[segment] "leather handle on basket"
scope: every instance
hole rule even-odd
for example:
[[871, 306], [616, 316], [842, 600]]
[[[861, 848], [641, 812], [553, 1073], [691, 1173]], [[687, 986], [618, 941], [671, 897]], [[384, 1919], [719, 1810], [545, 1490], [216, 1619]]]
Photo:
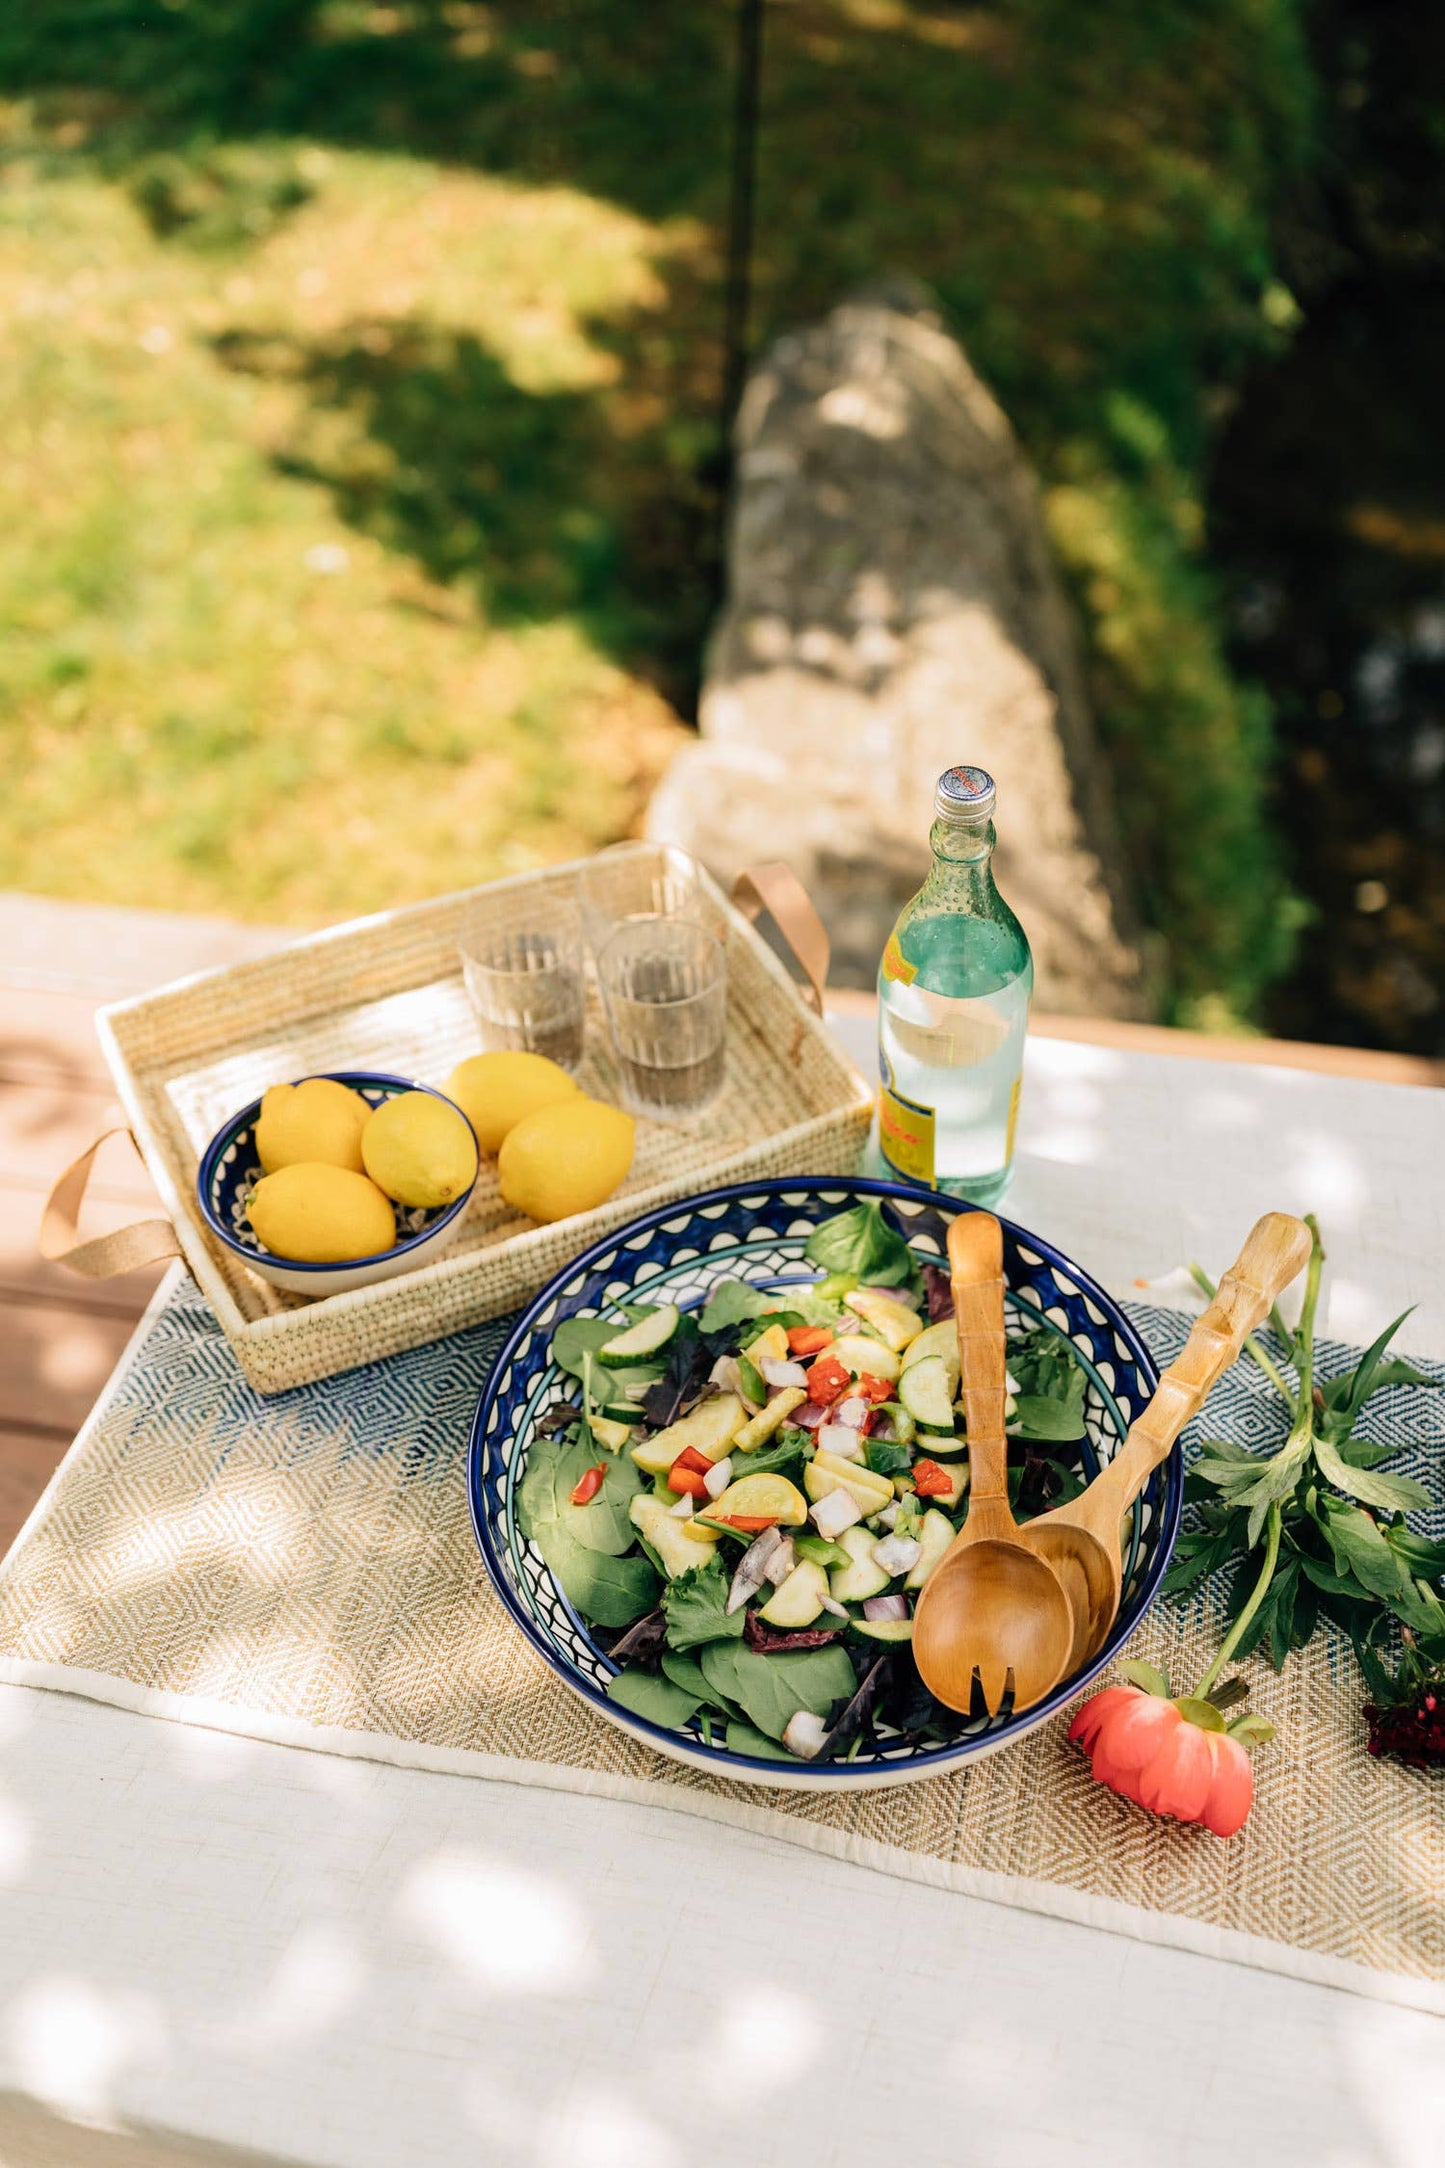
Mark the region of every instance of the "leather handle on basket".
[[822, 1017], [830, 954], [830, 940], [824, 925], [800, 880], [784, 862], [769, 862], [740, 871], [732, 887], [732, 902], [753, 923], [765, 910], [770, 915], [805, 976], [804, 996], [818, 1015]]
[[41, 1256], [88, 1277], [109, 1278], [182, 1255], [173, 1226], [168, 1219], [147, 1219], [92, 1239], [78, 1241], [79, 1216], [96, 1156], [104, 1143], [116, 1135], [134, 1136], [123, 1123], [104, 1132], [57, 1178], [43, 1209], [38, 1245]]

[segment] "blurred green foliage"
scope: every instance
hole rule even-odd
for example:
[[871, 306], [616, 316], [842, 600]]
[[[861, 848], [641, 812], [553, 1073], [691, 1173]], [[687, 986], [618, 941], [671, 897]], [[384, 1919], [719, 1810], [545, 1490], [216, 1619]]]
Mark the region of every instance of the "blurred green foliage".
[[[126, 192], [163, 248], [266, 266], [298, 219], [322, 246], [344, 191], [307, 162], [324, 145], [354, 191], [389, 165], [493, 177], [538, 203], [560, 189], [632, 222], [654, 286], [600, 278], [589, 296], [581, 258], [555, 276], [598, 366], [548, 369], [513, 317], [490, 303], [484, 254], [471, 263], [481, 284], [376, 321], [307, 324], [222, 307], [207, 349], [214, 376], [287, 401], [273, 469], [293, 485], [323, 489], [341, 519], [466, 601], [478, 626], [573, 627], [595, 651], [686, 704], [710, 606], [709, 513], [733, 14], [728, 0], [667, 9], [596, 0], [23, 0], [0, 20], [0, 71], [37, 187], [87, 181]], [[757, 310], [759, 335], [819, 314], [857, 282], [899, 268], [928, 279], [1041, 469], [1052, 530], [1086, 628], [1096, 701], [1147, 916], [1164, 940], [1167, 1012], [1185, 1019], [1247, 1016], [1287, 953], [1292, 915], [1265, 814], [1272, 738], [1262, 696], [1231, 677], [1202, 541], [1201, 476], [1230, 388], [1251, 361], [1288, 336], [1289, 308], [1270, 261], [1270, 217], [1313, 157], [1316, 95], [1296, 0], [771, 0], [766, 33]], [[100, 547], [93, 579], [128, 580], [122, 557]]]

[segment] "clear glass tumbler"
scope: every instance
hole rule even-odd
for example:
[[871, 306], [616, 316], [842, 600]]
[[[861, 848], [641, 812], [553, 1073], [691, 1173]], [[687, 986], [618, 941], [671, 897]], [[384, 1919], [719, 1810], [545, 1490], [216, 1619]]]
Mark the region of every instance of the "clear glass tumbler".
[[679, 847], [634, 841], [610, 846], [593, 855], [579, 870], [576, 887], [588, 943], [595, 960], [617, 926], [642, 917], [689, 920], [720, 936], [723, 930], [720, 915], [702, 888], [698, 863]]
[[512, 897], [494, 894], [471, 905], [465, 914], [459, 936], [459, 948], [467, 987], [485, 1050], [525, 1050], [544, 1055], [571, 1072], [581, 1063], [584, 1044], [586, 991], [584, 943], [580, 908], [570, 897], [522, 893]]
[[721, 1094], [725, 1078], [726, 958], [722, 942], [706, 928], [684, 919], [650, 916], [629, 919], [617, 927], [603, 945], [597, 963], [599, 985], [620, 1074], [623, 1103], [634, 1113], [659, 1122], [688, 1122], [708, 1109]]

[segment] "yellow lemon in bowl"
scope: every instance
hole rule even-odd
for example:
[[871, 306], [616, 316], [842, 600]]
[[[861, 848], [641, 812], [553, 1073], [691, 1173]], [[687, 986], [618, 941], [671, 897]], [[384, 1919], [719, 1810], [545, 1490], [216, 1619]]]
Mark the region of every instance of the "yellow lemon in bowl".
[[295, 1162], [265, 1175], [252, 1192], [247, 1210], [252, 1228], [264, 1247], [278, 1257], [309, 1263], [342, 1263], [393, 1249], [398, 1239], [392, 1205], [373, 1182], [361, 1173], [326, 1163]]
[[256, 1151], [267, 1175], [295, 1163], [326, 1163], [362, 1174], [361, 1133], [371, 1116], [371, 1107], [360, 1094], [335, 1080], [320, 1076], [271, 1087], [263, 1095], [254, 1133]]
[[538, 1221], [551, 1222], [596, 1208], [618, 1188], [632, 1164], [636, 1125], [628, 1114], [577, 1093], [528, 1115], [510, 1130], [502, 1142], [497, 1167], [502, 1198], [518, 1211]]
[[542, 1108], [580, 1095], [578, 1086], [565, 1070], [544, 1056], [525, 1051], [498, 1050], [474, 1056], [457, 1065], [445, 1083], [445, 1093], [464, 1111], [483, 1151], [495, 1155], [509, 1132], [518, 1122]]
[[479, 1161], [476, 1140], [468, 1123], [456, 1107], [431, 1092], [411, 1090], [386, 1099], [376, 1108], [362, 1133], [361, 1148], [366, 1174], [390, 1198], [406, 1207], [432, 1209], [450, 1204], [475, 1182]]

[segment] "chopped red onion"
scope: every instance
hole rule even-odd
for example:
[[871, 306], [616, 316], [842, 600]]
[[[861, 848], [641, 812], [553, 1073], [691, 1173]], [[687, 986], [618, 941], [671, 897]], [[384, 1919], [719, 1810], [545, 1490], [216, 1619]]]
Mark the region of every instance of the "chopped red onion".
[[860, 1396], [849, 1396], [834, 1404], [833, 1419], [838, 1423], [856, 1430], [865, 1429], [871, 1409], [870, 1401]]
[[762, 1531], [741, 1557], [731, 1583], [726, 1609], [729, 1614], [738, 1610], [761, 1588], [766, 1578], [766, 1565], [783, 1540], [778, 1528], [774, 1525]]
[[809, 1430], [817, 1430], [828, 1421], [829, 1415], [828, 1409], [806, 1401], [794, 1410], [789, 1419], [791, 1424]]
[[839, 1602], [830, 1595], [826, 1595], [820, 1599], [824, 1612], [832, 1616], [845, 1620], [849, 1619], [850, 1615], [845, 1605]]
[[828, 1493], [810, 1507], [810, 1516], [819, 1535], [834, 1541], [842, 1531], [863, 1519], [862, 1511], [848, 1491], [841, 1488]]
[[783, 1535], [777, 1546], [764, 1563], [764, 1578], [775, 1587], [780, 1587], [795, 1568], [796, 1556], [792, 1537]]
[[874, 1544], [872, 1551], [873, 1560], [880, 1569], [893, 1576], [909, 1572], [921, 1556], [922, 1546], [916, 1540], [891, 1534]]
[[878, 1596], [866, 1600], [863, 1605], [863, 1617], [872, 1622], [902, 1621], [909, 1619], [910, 1611], [907, 1597], [901, 1593]]
[[816, 1434], [819, 1450], [831, 1452], [837, 1458], [852, 1460], [862, 1460], [863, 1448], [860, 1432], [848, 1425], [830, 1422], [823, 1425]]
[[720, 1497], [732, 1479], [732, 1458], [728, 1456], [714, 1463], [703, 1477], [704, 1486], [709, 1499], [714, 1500]]
[[896, 1500], [883, 1509], [873, 1518], [887, 1530], [891, 1531], [896, 1523], [900, 1508], [900, 1503]]
[[820, 1717], [808, 1710], [798, 1710], [790, 1720], [784, 1732], [782, 1743], [792, 1753], [802, 1758], [813, 1759], [820, 1751], [827, 1736], [827, 1729]]
[[856, 1291], [868, 1295], [882, 1296], [909, 1309], [916, 1307], [910, 1295], [897, 1287], [867, 1286]]
[[878, 1442], [892, 1442], [896, 1436], [892, 1416], [879, 1413], [870, 1434]]
[[765, 1357], [758, 1366], [762, 1376], [769, 1385], [783, 1388], [800, 1386], [807, 1387], [807, 1372], [802, 1364], [794, 1361], [782, 1361]]

